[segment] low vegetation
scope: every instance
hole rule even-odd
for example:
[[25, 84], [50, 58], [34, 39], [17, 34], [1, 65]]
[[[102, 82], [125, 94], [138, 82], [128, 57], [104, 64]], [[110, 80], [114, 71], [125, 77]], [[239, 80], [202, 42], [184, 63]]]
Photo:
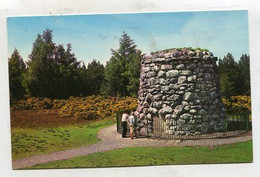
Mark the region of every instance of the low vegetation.
[[11, 114], [12, 118], [12, 127], [11, 131], [12, 141], [12, 156], [14, 160], [34, 155], [44, 154], [73, 148], [78, 147], [86, 146], [98, 142], [97, 134], [99, 130], [107, 126], [111, 125], [115, 123], [115, 119], [111, 117], [107, 117], [106, 119], [92, 120], [85, 120], [73, 118], [74, 117], [66, 118], [60, 117], [57, 112], [57, 110], [21, 110], [17, 111], [13, 111]]
[[225, 106], [227, 111], [232, 113], [236, 113], [251, 112], [251, 97], [249, 96], [244, 95], [241, 95], [237, 96], [231, 96], [230, 99], [225, 99], [223, 98], [222, 100]]
[[17, 101], [14, 102], [11, 107], [12, 110], [20, 110], [35, 109], [33, 110], [42, 109], [57, 109], [59, 116], [64, 117], [91, 120], [100, 118], [104, 118], [112, 116], [115, 116], [117, 112], [135, 110], [137, 106], [137, 99], [130, 97], [123, 97], [119, 98], [115, 97], [104, 97], [97, 95], [99, 96], [77, 97], [71, 97], [66, 100], [61, 100], [45, 98], [30, 98]]
[[210, 51], [207, 49], [196, 48], [188, 47], [184, 47], [182, 48], [171, 48], [158, 51], [154, 52], [151, 52], [151, 55], [156, 54], [162, 52], [179, 51], [186, 51], [184, 50], [195, 51], [197, 50], [202, 51]]
[[67, 160], [57, 161], [45, 164], [36, 165], [28, 168], [69, 168], [92, 167], [99, 167], [122, 166], [129, 166], [152, 165], [160, 165], [183, 164], [202, 164], [225, 163], [248, 163], [252, 162], [253, 158], [252, 149], [252, 140], [247, 142], [239, 143], [228, 145], [216, 146], [211, 149], [211, 148], [205, 146], [201, 147], [172, 147], [154, 148], [150, 147], [140, 148], [126, 148], [100, 153], [96, 153], [84, 156], [77, 157]]
[[[59, 116], [63, 117], [81, 119], [91, 120], [99, 118], [104, 118], [112, 116], [115, 116], [117, 112], [135, 110], [139, 101], [135, 98], [131, 97], [120, 97], [122, 98], [114, 97], [105, 97], [98, 95], [99, 96], [77, 97], [71, 97], [67, 100], [63, 100], [44, 98], [34, 98], [34, 97], [13, 102], [11, 108], [13, 110], [20, 110], [35, 109], [33, 110], [42, 109], [57, 109]], [[244, 95], [240, 95], [238, 96], [233, 96], [228, 99], [223, 98], [222, 100], [226, 109], [228, 113], [236, 113], [251, 112], [251, 97]]]

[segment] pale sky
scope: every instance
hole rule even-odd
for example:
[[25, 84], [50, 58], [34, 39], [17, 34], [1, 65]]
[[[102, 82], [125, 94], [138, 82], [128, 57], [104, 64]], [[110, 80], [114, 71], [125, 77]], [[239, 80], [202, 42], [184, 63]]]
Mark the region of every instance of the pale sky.
[[135, 42], [138, 48], [144, 53], [148, 54], [155, 51], [170, 48], [190, 47], [197, 48], [197, 47], [209, 49], [217, 57], [222, 57], [230, 52], [238, 61], [242, 54], [249, 54], [248, 23], [248, 12], [244, 10], [238, 11], [216, 11], [194, 12], [151, 13], [125, 14], [80, 15], [60, 16], [11, 17], [9, 17], [7, 22], [8, 26], [8, 42], [9, 58], [15, 47], [17, 48], [24, 60], [28, 60], [28, 56], [31, 51], [33, 42], [36, 40], [37, 34], [41, 34], [47, 28], [53, 30], [53, 42], [57, 44], [63, 44], [64, 46], [68, 43], [72, 43], [72, 50], [79, 61], [84, 61], [86, 64], [94, 59], [96, 59], [104, 63], [110, 59], [111, 55], [111, 49], [118, 49], [119, 45], [119, 39], [123, 31], [127, 32]]

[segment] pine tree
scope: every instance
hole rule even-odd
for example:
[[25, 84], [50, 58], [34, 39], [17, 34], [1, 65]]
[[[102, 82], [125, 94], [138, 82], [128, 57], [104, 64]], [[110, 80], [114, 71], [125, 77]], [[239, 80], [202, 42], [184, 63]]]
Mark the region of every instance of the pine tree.
[[11, 100], [14, 99], [19, 99], [23, 98], [25, 94], [25, 90], [23, 86], [24, 78], [24, 74], [26, 71], [26, 66], [24, 62], [17, 49], [14, 49], [14, 50], [10, 59], [9, 57], [9, 78], [10, 92], [10, 96]]
[[220, 77], [220, 87], [222, 95], [226, 98], [228, 98], [233, 95], [238, 95], [239, 93], [238, 89], [240, 86], [241, 82], [239, 76], [238, 64], [237, 63], [232, 55], [232, 54], [229, 53], [225, 56], [224, 57], [222, 61], [220, 58], [219, 62], [219, 66], [218, 69]]
[[53, 77], [56, 75], [57, 71], [54, 60], [50, 57], [52, 57], [52, 53], [55, 47], [55, 45], [52, 41], [52, 31], [48, 29], [46, 31], [45, 30], [41, 36], [39, 33], [33, 45], [32, 51], [29, 56], [29, 60], [27, 63], [28, 67], [28, 71], [26, 73], [26, 88], [30, 96], [43, 97], [53, 97], [55, 93], [55, 89], [58, 87], [57, 78]]
[[132, 57], [132, 61], [127, 64], [127, 71], [125, 72], [127, 77], [129, 81], [128, 86], [127, 84], [127, 89], [131, 96], [133, 97], [137, 97], [137, 93], [139, 89], [139, 80], [140, 76], [141, 62], [142, 54], [140, 50], [138, 50]]
[[86, 70], [87, 80], [89, 92], [88, 94], [92, 95], [96, 95], [100, 94], [101, 86], [102, 83], [104, 79], [104, 68], [103, 64], [102, 64], [98, 61], [94, 59], [91, 63], [89, 63], [87, 68]]
[[242, 54], [242, 55], [238, 63], [238, 65], [240, 76], [241, 84], [239, 88], [240, 88], [239, 93], [240, 94], [250, 95], [250, 87], [251, 89], [250, 84], [250, 56], [245, 54]]
[[136, 79], [139, 78], [140, 66], [139, 68], [141, 57], [141, 52], [136, 49], [137, 46], [136, 46], [134, 42], [131, 38], [132, 37], [128, 36], [126, 32], [123, 32], [120, 39], [119, 40], [119, 49], [115, 50], [111, 48], [112, 56], [109, 62], [107, 63], [105, 73], [105, 82], [103, 88], [106, 88], [107, 88], [106, 93], [110, 95], [117, 96], [123, 96], [136, 95], [132, 92], [137, 92], [136, 88], [139, 83], [139, 80], [137, 83]]

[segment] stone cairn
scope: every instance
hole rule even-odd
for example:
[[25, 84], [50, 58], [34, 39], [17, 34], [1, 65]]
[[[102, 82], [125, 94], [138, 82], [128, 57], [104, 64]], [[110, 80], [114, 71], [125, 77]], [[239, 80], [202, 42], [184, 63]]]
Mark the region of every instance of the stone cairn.
[[136, 113], [139, 124], [139, 130], [146, 126], [148, 133], [155, 133], [154, 124], [155, 117], [158, 118], [163, 122], [165, 134], [176, 135], [197, 135], [220, 131], [223, 131], [225, 126], [225, 112], [219, 91], [219, 82], [216, 64], [217, 58], [210, 52], [198, 50], [193, 50], [183, 49], [179, 50], [175, 49], [170, 49], [172, 50], [157, 52], [151, 56], [147, 56], [142, 59], [141, 63], [140, 84], [140, 88], [138, 92], [138, 105]]

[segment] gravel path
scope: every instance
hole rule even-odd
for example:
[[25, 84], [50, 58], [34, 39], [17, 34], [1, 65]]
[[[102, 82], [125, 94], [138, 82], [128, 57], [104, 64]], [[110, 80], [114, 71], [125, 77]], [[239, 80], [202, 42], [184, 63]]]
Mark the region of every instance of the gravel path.
[[20, 159], [13, 161], [13, 169], [17, 169], [22, 168], [33, 166], [37, 164], [42, 164], [50, 162], [59, 160], [63, 160], [98, 152], [102, 152], [127, 147], [166, 147], [173, 146], [177, 147], [188, 146], [213, 146], [217, 145], [230, 144], [238, 142], [243, 142], [252, 139], [252, 136], [249, 134], [242, 136], [231, 138], [208, 139], [190, 140], [181, 141], [175, 140], [165, 140], [153, 139], [141, 138], [139, 139], [121, 138], [121, 135], [116, 132], [116, 125], [115, 125], [104, 128], [98, 134], [98, 138], [103, 140], [95, 144], [84, 147], [55, 152], [48, 154], [31, 156], [29, 157]]

